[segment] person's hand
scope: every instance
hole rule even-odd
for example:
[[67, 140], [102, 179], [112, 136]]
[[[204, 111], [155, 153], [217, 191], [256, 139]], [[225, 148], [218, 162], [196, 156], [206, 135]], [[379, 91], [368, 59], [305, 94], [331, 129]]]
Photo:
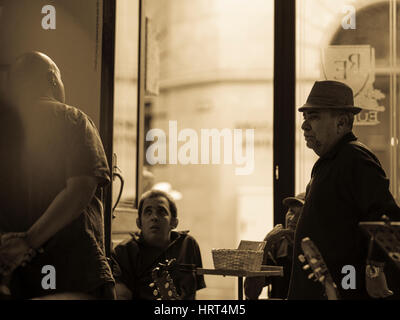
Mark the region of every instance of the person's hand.
[[0, 273], [6, 276], [11, 274], [14, 269], [30, 260], [34, 254], [33, 250], [31, 250], [29, 246], [25, 240], [23, 236], [16, 236], [16, 234], [6, 234], [2, 236], [2, 240], [0, 250]]
[[294, 233], [293, 230], [283, 228], [282, 224], [278, 224], [268, 233], [264, 240], [265, 242], [266, 240], [266, 245], [265, 249], [266, 251], [270, 251], [274, 245], [280, 241], [283, 237], [286, 238], [291, 242], [293, 242]]
[[370, 297], [375, 298], [385, 298], [394, 294], [388, 287], [387, 284], [386, 277], [383, 270], [383, 265], [368, 264], [366, 267], [366, 288], [368, 293]]
[[[22, 239], [26, 239], [28, 233], [24, 232], [8, 232], [10, 233], [5, 233], [0, 235], [0, 249], [1, 251], [1, 246], [7, 244], [8, 241], [17, 238]], [[29, 262], [36, 254], [37, 253], [42, 253], [44, 252], [43, 248], [37, 248], [39, 249], [35, 250], [32, 248], [30, 248], [26, 255], [25, 254], [24, 261], [20, 265], [25, 266], [27, 262]]]
[[7, 242], [9, 240], [16, 238], [24, 238], [26, 237], [26, 233], [24, 232], [7, 232], [9, 233], [0, 234], [0, 246], [1, 246]]
[[261, 294], [262, 290], [265, 285], [265, 278], [263, 277], [247, 277], [245, 280], [244, 285], [245, 295], [247, 299], [252, 300], [258, 300], [259, 295]]

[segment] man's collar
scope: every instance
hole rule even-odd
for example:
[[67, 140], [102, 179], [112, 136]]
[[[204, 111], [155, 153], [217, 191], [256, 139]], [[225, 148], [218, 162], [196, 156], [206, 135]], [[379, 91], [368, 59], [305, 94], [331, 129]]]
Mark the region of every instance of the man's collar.
[[320, 157], [320, 159], [329, 159], [335, 157], [338, 152], [343, 146], [349, 142], [357, 140], [357, 137], [352, 133], [354, 132], [349, 132], [343, 136], [326, 154]]

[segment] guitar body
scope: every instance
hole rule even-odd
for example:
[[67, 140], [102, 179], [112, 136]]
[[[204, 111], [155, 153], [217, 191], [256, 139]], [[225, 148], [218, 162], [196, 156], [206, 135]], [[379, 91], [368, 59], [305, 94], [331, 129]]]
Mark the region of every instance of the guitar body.
[[174, 283], [170, 273], [173, 269], [177, 267], [176, 259], [171, 259], [173, 260], [168, 260], [164, 263], [159, 263], [157, 267], [152, 270], [152, 275], [153, 283], [150, 284], [150, 287], [154, 288], [153, 295], [159, 299], [157, 300], [181, 300], [178, 294]]

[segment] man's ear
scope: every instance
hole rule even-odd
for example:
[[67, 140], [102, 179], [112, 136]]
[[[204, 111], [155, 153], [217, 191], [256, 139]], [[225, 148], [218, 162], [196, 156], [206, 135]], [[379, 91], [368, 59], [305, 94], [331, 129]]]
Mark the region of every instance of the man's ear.
[[141, 225], [142, 227], [141, 222], [141, 221], [139, 217], [136, 219], [136, 224], [139, 229], [141, 229]]
[[178, 228], [177, 227], [179, 222], [178, 218], [173, 218], [175, 217], [171, 218], [171, 224], [170, 222], [171, 228], [172, 229]]
[[339, 115], [339, 117], [337, 119], [337, 129], [338, 133], [341, 133], [346, 126], [347, 122], [347, 119], [345, 115]]

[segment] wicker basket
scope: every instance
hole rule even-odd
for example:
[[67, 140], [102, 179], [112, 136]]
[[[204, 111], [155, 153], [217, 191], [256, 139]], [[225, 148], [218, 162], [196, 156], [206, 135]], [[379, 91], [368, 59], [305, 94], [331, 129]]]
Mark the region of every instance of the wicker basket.
[[250, 271], [260, 271], [262, 263], [263, 257], [263, 251], [248, 250], [228, 249], [213, 249], [212, 252], [213, 260], [215, 269], [239, 270]]

